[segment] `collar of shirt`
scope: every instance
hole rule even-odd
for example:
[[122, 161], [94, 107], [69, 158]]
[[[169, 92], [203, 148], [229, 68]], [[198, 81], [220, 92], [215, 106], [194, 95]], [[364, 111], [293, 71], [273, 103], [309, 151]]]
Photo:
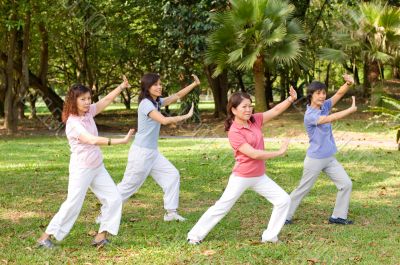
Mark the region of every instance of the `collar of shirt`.
[[236, 122], [233, 120], [232, 125], [233, 126], [235, 127], [233, 128], [239, 129], [239, 130], [244, 128], [245, 129], [250, 129], [250, 128], [252, 124], [249, 119], [249, 121], [247, 121], [247, 123], [248, 127], [246, 127], [242, 124], [240, 124]]

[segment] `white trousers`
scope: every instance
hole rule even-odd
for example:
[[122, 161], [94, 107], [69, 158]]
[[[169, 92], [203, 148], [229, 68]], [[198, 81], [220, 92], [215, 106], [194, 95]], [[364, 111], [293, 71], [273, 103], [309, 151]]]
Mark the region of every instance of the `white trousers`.
[[266, 230], [262, 233], [262, 241], [270, 241], [274, 242], [278, 240], [277, 237], [284, 224], [290, 204], [290, 198], [288, 194], [272, 180], [265, 175], [258, 177], [247, 178], [235, 176], [233, 173], [229, 179], [228, 185], [220, 199], [211, 207], [205, 212], [188, 234], [188, 239], [199, 240], [203, 240], [213, 227], [227, 214], [243, 192], [249, 188], [253, 190], [265, 198], [273, 204], [273, 211]]
[[99, 231], [99, 233], [106, 231], [111, 234], [116, 235], [118, 232], [120, 223], [122, 208], [122, 202], [121, 197], [114, 182], [106, 170], [103, 164], [96, 168], [77, 168], [70, 164], [69, 170], [70, 172], [69, 178], [67, 199], [63, 203], [57, 213], [52, 219], [45, 232], [48, 234], [52, 235], [58, 240], [62, 240], [69, 232], [76, 220], [79, 214], [85, 198], [88, 188], [90, 188], [102, 204], [101, 211], [101, 221]]
[[344, 169], [342, 165], [338, 162], [334, 156], [322, 159], [316, 159], [305, 156], [303, 174], [299, 185], [290, 195], [292, 202], [287, 218], [288, 220], [292, 219], [295, 212], [302, 200], [309, 192], [322, 171], [328, 175], [334, 183], [338, 190], [335, 205], [332, 216], [348, 219], [347, 218], [352, 188], [352, 184], [351, 180]]
[[145, 148], [132, 145], [129, 152], [128, 159], [128, 163], [122, 181], [117, 186], [120, 193], [124, 203], [131, 195], [135, 194], [150, 174], [156, 182], [162, 189], [164, 193], [164, 208], [167, 210], [174, 210], [178, 209], [179, 199], [180, 177], [179, 172], [158, 150]]

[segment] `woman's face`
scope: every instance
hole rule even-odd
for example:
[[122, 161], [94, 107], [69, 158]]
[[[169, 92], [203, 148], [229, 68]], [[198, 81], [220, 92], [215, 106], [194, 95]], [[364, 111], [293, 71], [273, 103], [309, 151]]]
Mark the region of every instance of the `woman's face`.
[[158, 81], [149, 88], [149, 93], [152, 98], [155, 99], [158, 97], [160, 97], [162, 93], [162, 87], [160, 79]]
[[236, 116], [234, 117], [244, 121], [245, 121], [249, 120], [252, 114], [253, 108], [252, 103], [249, 99], [245, 98], [242, 101], [236, 108], [232, 107], [232, 113]]
[[85, 114], [85, 113], [89, 111], [90, 106], [91, 102], [91, 96], [90, 92], [87, 92], [81, 95], [77, 98], [77, 107], [78, 113], [80, 116]]
[[326, 91], [323, 89], [315, 91], [312, 95], [311, 102], [311, 104], [312, 106], [321, 107], [324, 102], [326, 98]]

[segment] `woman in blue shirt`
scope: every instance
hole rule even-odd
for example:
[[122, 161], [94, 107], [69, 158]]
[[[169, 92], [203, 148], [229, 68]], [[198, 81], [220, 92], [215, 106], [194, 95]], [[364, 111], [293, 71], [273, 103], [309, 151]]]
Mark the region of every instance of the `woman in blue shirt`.
[[151, 175], [164, 192], [164, 206], [166, 213], [164, 216], [164, 221], [185, 221], [185, 219], [177, 213], [179, 198], [180, 176], [178, 171], [158, 150], [158, 139], [161, 125], [173, 124], [192, 117], [193, 113], [193, 105], [188, 114], [172, 117], [166, 117], [161, 114], [160, 109], [163, 106], [167, 106], [172, 103], [183, 97], [200, 84], [198, 77], [192, 74], [194, 82], [181, 90], [175, 94], [165, 98], [161, 98], [162, 90], [161, 80], [159, 75], [154, 73], [146, 73], [141, 80], [141, 91], [139, 96], [138, 119], [138, 129], [128, 155], [128, 163], [122, 180], [117, 186], [124, 202], [139, 189], [148, 176]]
[[307, 92], [307, 108], [304, 118], [304, 123], [309, 139], [310, 147], [309, 145], [304, 163], [303, 175], [298, 186], [290, 195], [292, 201], [289, 212], [287, 217], [286, 224], [291, 224], [293, 216], [302, 199], [306, 196], [313, 186], [321, 171], [325, 172], [335, 184], [338, 190], [335, 207], [332, 215], [329, 219], [329, 223], [343, 224], [345, 225], [354, 223], [347, 219], [349, 205], [352, 186], [351, 180], [342, 166], [336, 159], [334, 155], [337, 151], [335, 141], [333, 137], [331, 122], [338, 120], [349, 115], [357, 110], [355, 103], [355, 96], [352, 97], [353, 102], [351, 107], [342, 111], [330, 114], [332, 107], [345, 95], [349, 88], [354, 82], [352, 77], [348, 75], [344, 75], [345, 83], [332, 97], [326, 100], [326, 88], [325, 84], [314, 80], [308, 87]]

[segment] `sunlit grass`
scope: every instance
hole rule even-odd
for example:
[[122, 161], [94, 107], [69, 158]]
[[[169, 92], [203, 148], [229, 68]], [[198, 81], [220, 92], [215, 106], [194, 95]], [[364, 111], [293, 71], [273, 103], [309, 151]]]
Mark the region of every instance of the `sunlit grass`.
[[[397, 264], [400, 259], [399, 250], [398, 223], [400, 202], [399, 195], [399, 171], [400, 157], [396, 151], [377, 147], [361, 146], [355, 149], [344, 149], [337, 156], [353, 180], [353, 191], [349, 217], [357, 223], [352, 226], [335, 226], [327, 224], [327, 218], [331, 213], [335, 199], [336, 188], [326, 176], [321, 175], [314, 188], [304, 200], [295, 217], [295, 224], [284, 228], [280, 235], [283, 245], [259, 244], [260, 236], [271, 214], [271, 205], [255, 193], [246, 191], [229, 213], [211, 232], [201, 246], [190, 246], [185, 243], [186, 234], [199, 218], [222, 194], [234, 162], [232, 152], [226, 139], [210, 140], [175, 139], [160, 139], [160, 150], [181, 172], [180, 212], [189, 220], [184, 223], [166, 223], [162, 221], [163, 210], [162, 191], [150, 177], [138, 192], [125, 204], [119, 235], [112, 238], [112, 244], [104, 250], [96, 250], [90, 246], [91, 238], [90, 233], [98, 228], [95, 221], [100, 206], [94, 195], [89, 191], [79, 218], [68, 237], [53, 252], [35, 249], [35, 241], [65, 199], [68, 179], [69, 148], [65, 139], [56, 137], [28, 137], [19, 139], [5, 138], [0, 139], [0, 148], [3, 154], [0, 159], [0, 224], [2, 228], [0, 260], [5, 264], [117, 264], [306, 264], [310, 263], [329, 264]], [[267, 161], [267, 174], [288, 192], [295, 188], [301, 175], [306, 145], [293, 143], [286, 157]], [[106, 168], [117, 183], [121, 180], [125, 168], [129, 145], [103, 148]], [[267, 143], [267, 149], [278, 149], [279, 143]]]

